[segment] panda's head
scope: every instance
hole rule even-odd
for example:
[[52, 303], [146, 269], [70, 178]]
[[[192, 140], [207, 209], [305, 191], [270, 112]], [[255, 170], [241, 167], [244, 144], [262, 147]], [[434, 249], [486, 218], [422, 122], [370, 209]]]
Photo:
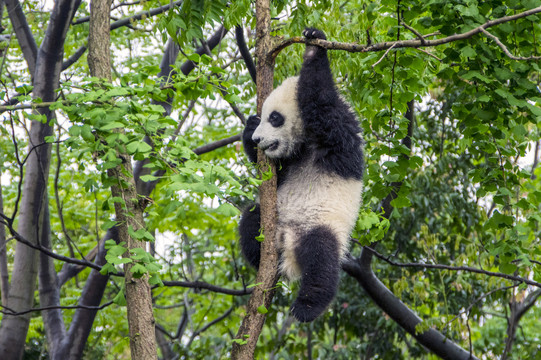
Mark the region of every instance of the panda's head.
[[252, 138], [264, 152], [266, 156], [277, 159], [291, 157], [302, 142], [303, 136], [303, 126], [297, 101], [297, 89], [298, 77], [292, 77], [287, 79], [271, 93], [265, 101], [262, 108], [261, 122], [253, 133]]

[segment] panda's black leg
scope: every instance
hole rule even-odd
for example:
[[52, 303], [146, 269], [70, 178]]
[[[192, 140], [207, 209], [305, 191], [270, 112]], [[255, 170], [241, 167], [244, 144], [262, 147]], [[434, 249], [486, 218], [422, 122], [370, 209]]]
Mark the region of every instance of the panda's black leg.
[[296, 258], [302, 272], [299, 294], [297, 298], [292, 306], [291, 310], [296, 319], [302, 322], [308, 322], [312, 321], [324, 312], [335, 296], [337, 292], [339, 281], [340, 261], [338, 247], [338, 242], [332, 230], [325, 226], [321, 226], [311, 230], [301, 238], [299, 243], [295, 251]]
[[258, 269], [260, 260], [260, 243], [255, 239], [260, 233], [260, 204], [252, 204], [244, 209], [239, 225], [240, 239], [242, 252], [244, 256], [251, 265], [257, 269]]

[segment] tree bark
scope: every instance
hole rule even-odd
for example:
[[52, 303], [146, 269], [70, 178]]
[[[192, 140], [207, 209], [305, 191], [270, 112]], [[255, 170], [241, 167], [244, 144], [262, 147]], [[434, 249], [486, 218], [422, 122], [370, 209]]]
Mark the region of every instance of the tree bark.
[[[155, 325], [152, 308], [152, 301], [148, 274], [136, 279], [130, 271], [133, 265], [128, 263], [125, 267], [125, 292], [127, 304], [131, 355], [133, 360], [148, 360], [157, 359], [157, 352], [155, 334]], [[146, 242], [135, 239], [128, 232], [129, 227], [135, 231], [144, 227], [144, 205], [139, 202], [130, 157], [126, 154], [119, 153], [119, 157], [123, 159], [122, 165], [109, 171], [109, 176], [117, 181], [111, 188], [113, 197], [122, 199], [122, 203], [115, 201], [115, 212], [118, 225], [118, 242], [125, 242], [128, 250], [125, 256], [130, 256], [132, 250], [136, 248], [146, 249]], [[111, 0], [93, 0], [91, 4], [90, 20], [89, 51], [88, 59], [91, 75], [111, 82], [110, 50], [110, 30], [109, 19]]]
[[[266, 158], [262, 152], [258, 149], [258, 165], [262, 172], [272, 171], [273, 175], [271, 179], [263, 182], [260, 188], [261, 220], [261, 226], [265, 236], [261, 246], [261, 259], [256, 280], [256, 286], [247, 304], [245, 316], [236, 336], [236, 340], [233, 344], [231, 358], [236, 359], [253, 359], [258, 338], [262, 330], [266, 316], [266, 314], [259, 311], [261, 304], [269, 310], [278, 277], [278, 256], [275, 244], [276, 220], [276, 168], [272, 161]], [[270, 0], [256, 0], [256, 34], [257, 42], [256, 46], [257, 66], [257, 112], [261, 115], [261, 109], [264, 101], [273, 89], [273, 81], [274, 61], [269, 55], [272, 45], [272, 40], [270, 34]]]
[[[46, 107], [38, 111], [48, 119], [46, 123], [33, 121], [30, 128], [29, 153], [26, 166], [20, 212], [18, 216], [18, 232], [26, 239], [35, 244], [43, 237], [48, 225], [44, 227], [47, 192], [47, 185], [50, 163], [51, 145], [45, 143], [45, 137], [52, 135], [52, 127], [48, 125], [54, 118], [54, 113]], [[34, 90], [34, 97], [46, 101], [55, 101], [55, 91], [58, 87], [62, 61], [64, 40], [72, 18], [81, 1], [60, 0], [55, 3], [45, 35], [35, 60], [35, 70], [33, 74]], [[12, 280], [7, 306], [16, 312], [32, 308], [36, 281], [38, 257], [37, 251], [21, 243], [16, 243]], [[4, 316], [0, 325], [0, 359], [18, 359], [22, 357], [31, 314], [19, 316]], [[23, 22], [21, 16], [13, 16], [11, 21], [20, 21], [12, 24], [18, 28], [17, 36], [25, 37], [22, 41], [32, 43], [30, 31], [25, 21]], [[24, 53], [30, 69], [32, 67], [32, 51]], [[10, 2], [11, 6], [18, 6], [18, 3]]]
[[[75, 311], [67, 334], [62, 338], [54, 339], [59, 343], [52, 359], [65, 360], [77, 360], [83, 358], [83, 352], [95, 318], [98, 310], [92, 310], [78, 307]], [[101, 274], [97, 270], [92, 269], [83, 289], [78, 305], [89, 306], [99, 306], [101, 302], [109, 277]], [[106, 240], [119, 238], [116, 232], [116, 226], [107, 231], [105, 237], [100, 243], [96, 258], [95, 263], [100, 266], [105, 264], [105, 253], [104, 244]], [[57, 286], [62, 287], [59, 279]]]
[[18, 0], [5, 0], [6, 8], [16, 36], [30, 73], [33, 77], [35, 71], [36, 61], [38, 53], [38, 48], [20, 4]]
[[538, 299], [541, 295], [541, 289], [538, 289], [528, 294], [528, 296], [520, 302], [517, 300], [514, 294], [509, 304], [510, 310], [510, 314], [508, 318], [507, 336], [505, 344], [505, 347], [500, 360], [507, 360], [510, 354], [512, 354], [512, 349], [514, 342], [516, 338], [516, 333], [519, 327], [519, 323], [523, 316], [527, 313], [529, 309], [535, 305]]
[[[1, 304], [7, 306], [7, 303], [9, 291], [9, 276], [7, 262], [7, 256], [6, 245], [7, 247], [5, 227], [2, 222], [0, 224], [0, 284], [1, 300]], [[3, 202], [2, 195], [1, 182], [0, 184], [0, 212], [3, 213]]]
[[[39, 270], [38, 274], [39, 280], [39, 289], [40, 305], [44, 307], [60, 305], [60, 288], [58, 283], [58, 279], [53, 260], [46, 254], [40, 251], [39, 256]], [[61, 345], [61, 341], [66, 335], [66, 331], [61, 309], [53, 309], [42, 313], [43, 320], [49, 347], [49, 354], [51, 359], [60, 359], [55, 355]], [[41, 245], [50, 249], [51, 247], [51, 238], [49, 206], [47, 197], [44, 202], [44, 206], [43, 231], [41, 239]]]

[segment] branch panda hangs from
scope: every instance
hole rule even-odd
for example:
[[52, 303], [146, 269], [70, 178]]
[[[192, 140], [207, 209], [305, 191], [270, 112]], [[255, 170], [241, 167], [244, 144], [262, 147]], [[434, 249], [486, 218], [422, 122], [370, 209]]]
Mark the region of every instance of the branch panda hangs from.
[[[248, 120], [242, 137], [245, 150], [250, 161], [257, 162], [257, 146], [269, 157], [278, 162], [277, 210], [278, 214], [277, 239], [280, 255], [280, 272], [291, 281], [300, 280], [300, 288], [297, 298], [291, 308], [292, 313], [300, 322], [310, 322], [323, 313], [336, 295], [342, 261], [346, 255], [351, 232], [356, 222], [361, 201], [364, 160], [358, 120], [350, 108], [339, 95], [332, 76], [326, 49], [307, 44], [300, 76], [288, 78], [270, 94], [263, 105], [261, 119], [252, 115]], [[252, 266], [258, 269], [260, 258], [260, 244], [255, 238], [259, 235], [260, 223], [260, 209], [257, 205], [245, 208], [239, 224], [240, 240], [243, 254]], [[327, 39], [322, 31], [308, 27], [302, 34], [308, 39]]]

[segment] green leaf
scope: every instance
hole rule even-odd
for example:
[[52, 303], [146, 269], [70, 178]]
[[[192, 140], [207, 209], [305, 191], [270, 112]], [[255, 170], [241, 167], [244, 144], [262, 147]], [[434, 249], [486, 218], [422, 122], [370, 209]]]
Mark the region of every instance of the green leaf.
[[216, 210], [218, 213], [228, 217], [232, 217], [240, 214], [240, 210], [238, 209], [234, 206], [228, 203], [222, 203]]
[[391, 201], [391, 205], [395, 208], [397, 209], [405, 207], [409, 207], [411, 206], [411, 202], [408, 198], [407, 196], [401, 196], [399, 195], [398, 197]]
[[124, 123], [116, 121], [112, 121], [100, 127], [100, 130], [107, 131], [107, 130], [111, 130], [117, 128], [124, 128], [126, 125]]
[[103, 230], [106, 231], [111, 228], [117, 224], [117, 221], [111, 220], [107, 220], [99, 227]]
[[117, 294], [113, 299], [113, 302], [118, 305], [121, 306], [126, 306], [127, 304], [125, 296], [125, 291], [124, 286]]
[[130, 268], [130, 272], [132, 273], [135, 278], [140, 278], [145, 275], [148, 271], [147, 271], [146, 267], [140, 264], [136, 263]]
[[263, 314], [269, 313], [268, 312], [268, 310], [264, 305], [260, 305], [257, 309], [258, 313]]
[[517, 266], [513, 264], [509, 263], [503, 263], [499, 265], [499, 270], [503, 273], [508, 274], [512, 274], [517, 270]]

